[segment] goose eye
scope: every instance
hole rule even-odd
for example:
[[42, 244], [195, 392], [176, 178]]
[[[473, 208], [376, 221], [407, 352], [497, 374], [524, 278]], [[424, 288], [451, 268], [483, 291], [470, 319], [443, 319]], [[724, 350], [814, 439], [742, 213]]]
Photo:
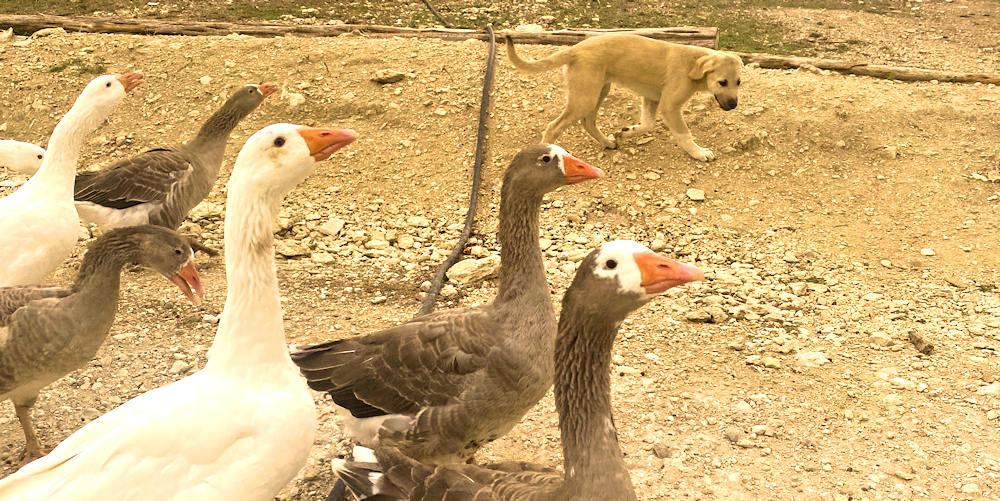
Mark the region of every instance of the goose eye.
[[111, 82], [107, 82], [109, 83], [106, 83], [106, 87], [110, 87], [112, 86]]
[[740, 86], [741, 84], [741, 79], [738, 79], [736, 83], [737, 86]]
[[178, 248], [176, 249], [175, 250], [175, 254], [178, 255], [182, 255], [182, 250]]
[[727, 80], [723, 80], [719, 82], [719, 84], [721, 87], [725, 87], [728, 86], [728, 82]]
[[285, 140], [283, 137], [279, 137], [275, 139], [273, 144], [277, 147], [281, 147], [285, 144]]
[[605, 267], [608, 269], [615, 269], [617, 266], [617, 261], [613, 260], [614, 259], [610, 259], [605, 263]]
[[541, 158], [542, 162], [547, 163], [551, 161], [552, 159], [551, 155], [543, 155]]
[[43, 159], [43, 155], [40, 154], [38, 155], [37, 156], [38, 159]]

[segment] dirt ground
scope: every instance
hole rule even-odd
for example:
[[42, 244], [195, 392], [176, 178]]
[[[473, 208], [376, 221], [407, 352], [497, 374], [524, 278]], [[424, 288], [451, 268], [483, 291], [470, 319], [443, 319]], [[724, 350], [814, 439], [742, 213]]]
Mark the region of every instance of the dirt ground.
[[[691, 100], [684, 114], [698, 144], [716, 152], [717, 161], [702, 164], [686, 156], [662, 126], [647, 136], [623, 140], [618, 151], [604, 151], [577, 126], [559, 141], [569, 152], [605, 170], [607, 177], [550, 194], [542, 211], [542, 236], [554, 301], [558, 301], [581, 254], [604, 241], [628, 237], [706, 269], [706, 281], [673, 290], [632, 316], [615, 345], [613, 399], [619, 435], [640, 499], [1000, 499], [1000, 297], [998, 293], [1000, 169], [1000, 89], [994, 86], [899, 82], [818, 72], [745, 69], [739, 108], [725, 113], [706, 95]], [[0, 138], [43, 143], [91, 76], [75, 70], [82, 64], [104, 61], [108, 72], [143, 71], [147, 81], [114, 110], [83, 150], [82, 169], [188, 137], [237, 85], [272, 81], [282, 89], [237, 128], [218, 187], [184, 227], [221, 249], [226, 177], [241, 143], [255, 130], [276, 122], [353, 128], [361, 135], [289, 196], [281, 213], [278, 266], [288, 343], [302, 345], [377, 330], [408, 318], [419, 309], [419, 290], [457, 240], [467, 204], [486, 44], [345, 36], [329, 39], [256, 39], [242, 36], [189, 38], [59, 34], [0, 43]], [[181, 378], [203, 366], [227, 292], [223, 260], [198, 256], [207, 302], [192, 308], [168, 282], [143, 269], [126, 271], [118, 319], [96, 360], [44, 390], [34, 413], [42, 442], [51, 447], [86, 423], [136, 395]], [[955, 71], [1000, 73], [1000, 29], [996, 1], [933, 0], [906, 4], [897, 15], [782, 9], [759, 13], [818, 40], [863, 40], [827, 57]], [[479, 219], [467, 253], [476, 258], [494, 254], [500, 174], [516, 150], [535, 141], [563, 104], [560, 73], [516, 74], [499, 49]], [[479, 461], [522, 459], [558, 466], [562, 461], [551, 393], [512, 432], [480, 453]], [[309, 463], [278, 499], [322, 501], [332, 482], [329, 461], [349, 450], [325, 396], [315, 395], [321, 422]], [[4, 475], [13, 471], [24, 440], [10, 402], [0, 410], [0, 456]], [[637, 122], [641, 103], [626, 90], [613, 90], [599, 122], [609, 132]], [[454, 285], [438, 307], [479, 304], [491, 300], [495, 282]], [[74, 257], [47, 281], [68, 284], [78, 269], [83, 240]], [[406, 73], [401, 83], [379, 84], [370, 79], [383, 68]], [[911, 335], [935, 345], [929, 356], [916, 350]], [[554, 48], [525, 45], [523, 54], [538, 58]], [[24, 179], [1, 171], [2, 191]], [[75, 57], [80, 64], [57, 73], [48, 69]], [[331, 236], [320, 230], [330, 221], [344, 228]], [[689, 189], [703, 190], [705, 201], [690, 200]]]

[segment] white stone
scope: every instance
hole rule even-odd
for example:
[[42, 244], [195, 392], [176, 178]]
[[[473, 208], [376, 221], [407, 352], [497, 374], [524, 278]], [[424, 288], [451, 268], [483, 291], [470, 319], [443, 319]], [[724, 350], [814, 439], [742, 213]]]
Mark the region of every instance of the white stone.
[[319, 227], [319, 231], [324, 234], [335, 237], [339, 235], [346, 225], [346, 221], [342, 219], [336, 218], [332, 218]]
[[481, 259], [467, 259], [454, 264], [446, 273], [449, 280], [462, 284], [477, 282], [494, 275], [499, 270], [500, 260], [499, 256], [491, 256]]
[[704, 201], [706, 197], [705, 196], [705, 192], [702, 190], [694, 188], [691, 188], [686, 191], [686, 196], [690, 199], [694, 201]]

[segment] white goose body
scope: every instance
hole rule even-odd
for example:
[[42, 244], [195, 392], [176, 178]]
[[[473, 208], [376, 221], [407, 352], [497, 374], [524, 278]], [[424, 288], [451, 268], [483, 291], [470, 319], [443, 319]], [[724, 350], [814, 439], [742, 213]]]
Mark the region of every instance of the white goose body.
[[91, 81], [66, 115], [55, 128], [39, 171], [16, 191], [0, 200], [0, 278], [0, 286], [27, 285], [37, 283], [54, 270], [69, 256], [78, 238], [79, 230], [78, 216], [73, 201], [73, 188], [79, 151], [87, 134], [94, 130], [116, 104], [122, 100], [129, 91], [141, 82], [141, 74], [130, 73], [121, 76], [105, 75]]
[[277, 123], [252, 136], [239, 155], [230, 180], [225, 239], [228, 293], [224, 311], [206, 368], [184, 379], [141, 395], [82, 428], [48, 455], [0, 482], [0, 500], [131, 500], [270, 501], [305, 463], [313, 442], [317, 417], [312, 396], [289, 356], [284, 336], [273, 251], [272, 225], [283, 197], [315, 168], [317, 162], [357, 138], [351, 130], [311, 129]]

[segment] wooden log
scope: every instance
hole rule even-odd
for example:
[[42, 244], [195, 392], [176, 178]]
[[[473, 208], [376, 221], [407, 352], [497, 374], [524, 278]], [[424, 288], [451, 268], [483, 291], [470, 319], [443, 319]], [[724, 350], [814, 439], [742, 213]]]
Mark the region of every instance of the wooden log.
[[1000, 85], [1000, 75], [981, 73], [967, 73], [931, 70], [908, 67], [897, 67], [856, 62], [813, 58], [777, 56], [755, 53], [734, 53], [741, 57], [745, 64], [758, 63], [762, 68], [777, 69], [793, 69], [808, 65], [823, 70], [828, 70], [842, 73], [868, 76], [885, 79], [905, 81], [927, 81], [936, 80], [942, 82], [969, 83], [979, 83]]
[[[29, 35], [43, 28], [64, 28], [67, 32], [116, 33], [143, 35], [210, 35], [223, 36], [235, 33], [259, 37], [329, 37], [357, 31], [367, 37], [402, 37], [435, 38], [458, 41], [473, 38], [487, 41], [487, 34], [480, 30], [437, 28], [414, 29], [388, 26], [347, 24], [329, 25], [311, 25], [266, 23], [244, 24], [221, 22], [200, 22], [88, 17], [69, 17], [49, 15], [0, 15], [0, 29], [13, 28], [18, 35]], [[606, 33], [632, 33], [670, 42], [714, 48], [718, 47], [718, 29], [714, 27], [682, 27], [676, 28], [616, 29], [573, 29], [543, 32], [504, 32], [500, 35], [510, 35], [518, 44], [541, 44], [572, 45], [590, 36]]]

